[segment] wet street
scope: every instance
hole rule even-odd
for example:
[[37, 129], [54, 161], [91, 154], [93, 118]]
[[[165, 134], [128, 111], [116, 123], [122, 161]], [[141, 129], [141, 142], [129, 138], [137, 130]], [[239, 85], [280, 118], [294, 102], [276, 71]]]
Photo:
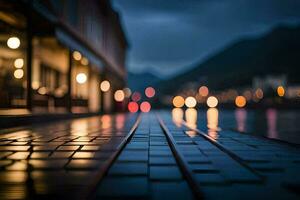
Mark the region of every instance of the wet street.
[[[1, 170], [0, 175], [0, 199], [129, 199], [260, 199], [299, 199], [300, 179], [299, 173], [300, 161], [300, 150], [298, 146], [236, 131], [232, 128], [223, 127], [223, 122], [218, 123], [218, 113], [214, 110], [210, 110], [207, 114], [207, 125], [203, 120], [200, 113], [197, 119], [197, 111], [175, 109], [171, 111], [151, 111], [151, 113], [106, 115], [55, 122], [31, 126], [1, 130], [0, 141]], [[236, 124], [232, 121], [225, 124]]]

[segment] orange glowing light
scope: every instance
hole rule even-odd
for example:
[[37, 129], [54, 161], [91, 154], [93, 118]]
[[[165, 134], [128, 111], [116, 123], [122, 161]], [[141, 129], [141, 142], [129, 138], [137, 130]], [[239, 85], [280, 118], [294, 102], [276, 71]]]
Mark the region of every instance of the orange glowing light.
[[208, 96], [209, 92], [209, 90], [207, 86], [202, 86], [198, 89], [200, 90], [198, 91], [200, 96], [204, 97]]
[[283, 86], [278, 86], [277, 91], [278, 96], [283, 97], [285, 93], [285, 90]]
[[117, 90], [114, 95], [114, 97], [115, 101], [120, 102], [122, 102], [124, 100], [125, 96], [124, 92], [122, 91], [124, 90]]
[[151, 104], [149, 102], [145, 101], [143, 102], [142, 102], [140, 106], [140, 110], [143, 112], [149, 112], [151, 109]]
[[141, 98], [141, 94], [139, 92], [135, 92], [131, 95], [133, 96], [131, 97], [133, 101], [138, 102]]
[[24, 76], [24, 72], [23, 69], [16, 69], [14, 72], [14, 76], [16, 79], [20, 79]]
[[237, 96], [235, 100], [235, 102], [236, 106], [241, 108], [245, 106], [246, 104], [246, 98], [243, 96]]
[[154, 97], [155, 93], [155, 89], [152, 87], [147, 87], [145, 90], [145, 95], [149, 98], [150, 98]]
[[106, 92], [110, 89], [110, 82], [107, 80], [105, 80], [101, 82], [100, 87], [101, 91]]
[[82, 56], [80, 52], [76, 51], [74, 51], [73, 54], [73, 58], [78, 61], [81, 60]]
[[129, 102], [128, 107], [129, 112], [134, 113], [136, 113], [138, 111], [139, 107], [137, 103], [135, 102]]
[[187, 97], [185, 100], [185, 104], [188, 108], [192, 108], [196, 106], [197, 102], [195, 98], [191, 96]]
[[183, 97], [181, 96], [175, 96], [173, 99], [172, 104], [173, 102], [174, 107], [175, 107], [179, 108], [184, 106], [185, 101]]
[[207, 99], [207, 103], [208, 107], [213, 108], [217, 106], [218, 104], [218, 99], [216, 97], [212, 96], [211, 96]]

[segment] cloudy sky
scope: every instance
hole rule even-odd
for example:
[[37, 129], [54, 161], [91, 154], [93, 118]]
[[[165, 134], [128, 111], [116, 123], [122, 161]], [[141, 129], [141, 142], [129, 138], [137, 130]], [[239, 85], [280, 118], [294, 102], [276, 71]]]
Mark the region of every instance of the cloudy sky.
[[179, 73], [185, 70], [194, 63], [200, 62], [227, 45], [243, 37], [254, 37], [258, 35], [263, 34], [280, 24], [300, 24], [300, 0], [113, 0], [112, 2], [115, 9], [120, 13], [127, 37], [130, 44], [127, 60], [127, 66], [130, 72], [139, 72], [150, 71], [165, 77]]

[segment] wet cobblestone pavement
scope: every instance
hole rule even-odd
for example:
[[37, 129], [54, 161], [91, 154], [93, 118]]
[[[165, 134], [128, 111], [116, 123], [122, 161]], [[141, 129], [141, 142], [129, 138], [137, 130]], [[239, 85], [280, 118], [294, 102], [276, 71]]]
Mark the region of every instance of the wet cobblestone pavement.
[[108, 115], [78, 119], [29, 127], [1, 130], [0, 141], [0, 199], [7, 199], [126, 199], [267, 199], [299, 199], [300, 183], [299, 169], [300, 165], [300, 148], [271, 140], [228, 130], [219, 130], [213, 133], [205, 129], [199, 130], [184, 122], [174, 122], [170, 111], [159, 111], [139, 115]]

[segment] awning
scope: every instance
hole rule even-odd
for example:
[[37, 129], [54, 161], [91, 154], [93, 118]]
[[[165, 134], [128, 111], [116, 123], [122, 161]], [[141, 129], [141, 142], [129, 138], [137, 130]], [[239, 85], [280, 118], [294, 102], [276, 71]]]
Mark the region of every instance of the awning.
[[104, 65], [101, 59], [87, 48], [71, 36], [63, 30], [60, 28], [56, 28], [55, 33], [58, 40], [66, 46], [72, 51], [78, 51], [89, 60], [89, 62], [93, 63], [95, 65], [100, 69], [103, 69]]

